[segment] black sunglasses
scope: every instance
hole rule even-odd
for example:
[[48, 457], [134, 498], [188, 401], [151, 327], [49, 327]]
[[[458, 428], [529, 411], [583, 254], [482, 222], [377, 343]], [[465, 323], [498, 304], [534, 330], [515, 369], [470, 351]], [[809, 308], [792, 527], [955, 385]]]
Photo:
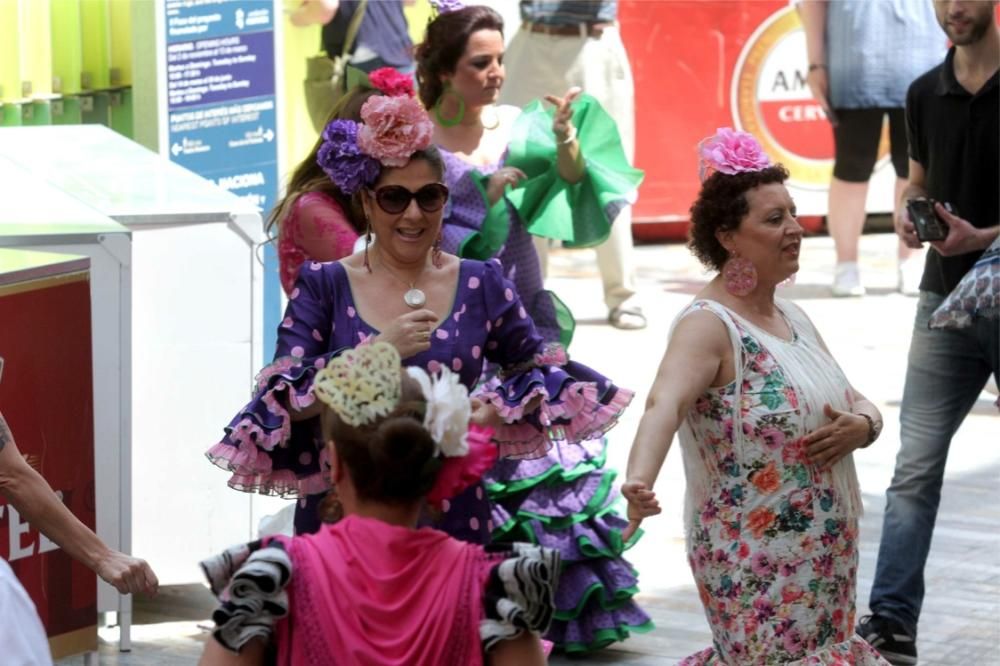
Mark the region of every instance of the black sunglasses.
[[385, 212], [391, 214], [399, 214], [405, 211], [411, 200], [415, 200], [419, 208], [426, 213], [433, 213], [439, 211], [444, 206], [449, 194], [448, 188], [440, 183], [430, 183], [413, 192], [401, 185], [390, 185], [381, 187], [373, 191], [374, 198], [379, 207]]

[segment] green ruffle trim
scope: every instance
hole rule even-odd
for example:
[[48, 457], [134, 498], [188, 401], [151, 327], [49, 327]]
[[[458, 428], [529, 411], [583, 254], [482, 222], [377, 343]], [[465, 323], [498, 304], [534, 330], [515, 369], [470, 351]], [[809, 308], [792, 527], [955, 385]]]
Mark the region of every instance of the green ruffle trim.
[[614, 510], [614, 503], [607, 502], [613, 482], [617, 475], [613, 470], [606, 470], [603, 475], [598, 489], [581, 511], [566, 516], [554, 517], [538, 514], [528, 511], [518, 511], [507, 521], [502, 525], [495, 528], [493, 532], [494, 540], [507, 538], [505, 533], [515, 527], [521, 527], [523, 532], [527, 533], [531, 529], [522, 522], [537, 520], [554, 530], [564, 529], [585, 521], [592, 517], [598, 517]]
[[572, 642], [561, 645], [560, 649], [567, 654], [579, 655], [600, 650], [613, 643], [626, 640], [631, 633], [646, 633], [655, 628], [651, 620], [641, 625], [624, 625], [613, 628], [598, 630], [595, 634], [595, 638], [589, 643], [580, 643]]
[[608, 206], [616, 202], [632, 202], [645, 174], [629, 165], [616, 124], [593, 96], [582, 95], [573, 105], [573, 124], [577, 129], [577, 138], [586, 166], [583, 179], [575, 184], [568, 183], [559, 176], [557, 164], [557, 143], [551, 128], [555, 108], [545, 108], [540, 100], [529, 103], [513, 126], [505, 165], [519, 168], [528, 176], [518, 187], [508, 191], [506, 197], [517, 210], [528, 231], [535, 235], [560, 240], [568, 247], [588, 247], [598, 245], [608, 237], [613, 219], [609, 219], [606, 213]]
[[569, 483], [579, 478], [604, 467], [607, 457], [607, 447], [605, 446], [597, 457], [579, 463], [568, 471], [555, 462], [547, 471], [532, 477], [528, 477], [509, 483], [498, 482], [487, 484], [486, 488], [491, 499], [501, 499], [539, 485], [543, 484], [551, 486]]
[[[495, 256], [505, 243], [509, 234], [510, 224], [506, 200], [502, 197], [490, 207], [480, 228], [467, 236], [460, 244], [456, 250], [459, 257], [485, 261]], [[488, 201], [486, 190], [487, 176], [475, 172], [470, 174], [484, 202]]]
[[630, 601], [634, 595], [638, 593], [638, 587], [634, 586], [618, 589], [609, 597], [606, 587], [601, 583], [594, 583], [586, 589], [576, 607], [570, 610], [556, 610], [553, 615], [555, 619], [568, 622], [574, 620], [582, 613], [589, 602], [592, 595], [603, 610], [608, 611], [616, 610]]
[[[607, 537], [612, 542], [610, 550], [606, 548], [596, 546], [586, 537], [581, 537], [579, 541], [581, 552], [589, 558], [593, 559], [602, 558], [613, 558], [618, 557], [627, 550], [634, 546], [644, 533], [643, 529], [639, 527], [628, 541], [623, 541], [622, 536], [622, 531], [617, 529], [612, 529]], [[613, 506], [610, 510], [614, 510]]]

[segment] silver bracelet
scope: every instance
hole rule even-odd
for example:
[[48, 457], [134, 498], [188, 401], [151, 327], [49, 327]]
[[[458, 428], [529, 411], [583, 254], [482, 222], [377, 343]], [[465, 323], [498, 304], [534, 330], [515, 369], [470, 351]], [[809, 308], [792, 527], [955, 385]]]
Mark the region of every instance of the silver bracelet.
[[570, 144], [577, 139], [577, 129], [575, 126], [571, 125], [565, 139], [558, 141], [559, 144], [566, 145]]

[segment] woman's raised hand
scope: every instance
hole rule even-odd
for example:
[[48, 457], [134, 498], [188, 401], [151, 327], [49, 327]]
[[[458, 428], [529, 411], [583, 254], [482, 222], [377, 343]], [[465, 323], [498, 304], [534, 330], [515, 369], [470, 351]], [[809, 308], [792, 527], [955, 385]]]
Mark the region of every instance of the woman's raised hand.
[[628, 541], [638, 529], [643, 519], [659, 514], [662, 510], [654, 492], [648, 488], [645, 482], [639, 481], [626, 481], [621, 488], [622, 494], [628, 502], [627, 515], [629, 523], [622, 535], [623, 541]]
[[509, 166], [505, 166], [500, 168], [489, 177], [486, 188], [487, 198], [491, 205], [500, 199], [507, 185], [515, 188], [522, 180], [526, 178], [526, 174], [521, 170], [515, 167]]
[[573, 85], [562, 98], [554, 95], [546, 95], [544, 99], [556, 107], [553, 122], [552, 129], [558, 143], [562, 144], [572, 139], [575, 134], [575, 129], [572, 124], [572, 117], [573, 113], [572, 102], [576, 100], [582, 92], [581, 88]]
[[387, 342], [396, 347], [402, 360], [429, 349], [431, 345], [431, 335], [438, 318], [434, 312], [426, 308], [403, 314], [398, 317], [377, 336], [377, 340]]

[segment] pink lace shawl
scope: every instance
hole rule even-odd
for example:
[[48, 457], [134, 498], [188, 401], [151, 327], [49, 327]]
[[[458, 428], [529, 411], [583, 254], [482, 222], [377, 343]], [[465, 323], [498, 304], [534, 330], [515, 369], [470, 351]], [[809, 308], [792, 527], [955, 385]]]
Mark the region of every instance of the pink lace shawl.
[[293, 204], [288, 215], [279, 223], [278, 252], [282, 287], [287, 295], [291, 292], [303, 263], [309, 260], [318, 261], [334, 261], [352, 254], [355, 241], [359, 236], [342, 208], [334, 199], [320, 192], [309, 192], [299, 196]]
[[482, 665], [479, 623], [484, 616], [482, 595], [492, 562], [482, 548], [453, 539], [441, 532], [427, 528], [412, 530], [351, 515], [336, 524], [324, 526], [317, 534], [283, 539], [295, 570], [289, 589], [290, 616], [276, 625], [279, 666], [340, 663], [356, 665], [409, 666], [445, 664]]

